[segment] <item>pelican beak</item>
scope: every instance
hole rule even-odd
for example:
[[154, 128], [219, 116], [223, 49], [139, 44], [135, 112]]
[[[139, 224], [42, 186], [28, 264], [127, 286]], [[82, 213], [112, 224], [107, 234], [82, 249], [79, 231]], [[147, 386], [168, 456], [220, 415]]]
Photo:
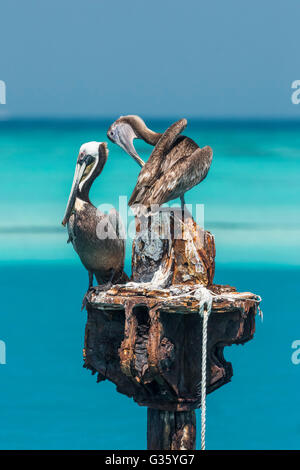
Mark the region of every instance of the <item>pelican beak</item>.
[[137, 153], [135, 149], [133, 144], [133, 140], [137, 137], [133, 131], [130, 126], [126, 125], [127, 126], [119, 126], [117, 130], [118, 134], [118, 137], [117, 142], [125, 151], [127, 153], [134, 158], [134, 159], [142, 168], [145, 164], [145, 163], [140, 157]]
[[74, 177], [69, 197], [64, 216], [62, 223], [63, 226], [65, 226], [69, 220], [75, 201], [78, 189], [79, 184], [84, 173], [85, 169], [87, 165], [85, 160], [82, 160], [77, 162], [75, 170]]

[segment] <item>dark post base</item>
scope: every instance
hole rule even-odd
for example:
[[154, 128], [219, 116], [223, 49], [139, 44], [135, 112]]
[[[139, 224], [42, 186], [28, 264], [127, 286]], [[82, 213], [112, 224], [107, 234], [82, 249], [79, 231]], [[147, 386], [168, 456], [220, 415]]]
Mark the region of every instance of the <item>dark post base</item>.
[[196, 447], [196, 420], [195, 411], [171, 412], [148, 408], [147, 423], [147, 450], [194, 450]]

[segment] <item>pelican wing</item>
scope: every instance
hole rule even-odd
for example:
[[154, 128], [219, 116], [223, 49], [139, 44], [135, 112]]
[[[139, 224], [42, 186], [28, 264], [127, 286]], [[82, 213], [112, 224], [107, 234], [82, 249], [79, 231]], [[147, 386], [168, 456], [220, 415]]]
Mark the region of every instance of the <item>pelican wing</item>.
[[140, 203], [149, 207], [150, 205], [155, 204], [161, 205], [164, 203], [179, 197], [196, 185], [200, 183], [206, 176], [211, 165], [213, 153], [211, 147], [207, 146], [203, 148], [199, 148], [191, 155], [187, 157], [183, 157], [179, 160], [164, 173], [155, 184], [144, 193], [142, 201]]
[[156, 159], [160, 160], [163, 155], [167, 154], [176, 139], [182, 132], [187, 126], [187, 120], [183, 118], [178, 121], [174, 123], [163, 133], [155, 147], [149, 159], [157, 160]]
[[129, 206], [139, 203], [144, 194], [155, 182], [161, 175], [161, 165], [163, 156], [166, 155], [178, 136], [185, 128], [187, 124], [187, 119], [182, 119], [172, 124], [164, 133], [163, 133], [151, 154], [148, 160], [140, 172], [137, 183], [129, 201]]

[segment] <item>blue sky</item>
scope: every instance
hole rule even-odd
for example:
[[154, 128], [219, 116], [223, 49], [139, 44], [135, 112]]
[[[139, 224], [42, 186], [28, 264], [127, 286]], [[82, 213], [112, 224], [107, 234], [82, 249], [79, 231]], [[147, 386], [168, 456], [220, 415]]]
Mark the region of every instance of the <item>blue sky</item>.
[[291, 83], [300, 78], [299, 61], [299, 23], [300, 5], [299, 0], [280, 1], [256, 0], [249, 2], [238, 0], [201, 1], [197, 0], [126, 0], [107, 1], [101, 0], [53, 0], [49, 1], [31, 0], [2, 0], [1, 5], [1, 46], [0, 77], [7, 84], [7, 105], [0, 105], [0, 116], [19, 117], [57, 116], [62, 117], [98, 117], [134, 113], [150, 116], [179, 116], [212, 118], [233, 117], [277, 118], [300, 117], [300, 107], [291, 103]]

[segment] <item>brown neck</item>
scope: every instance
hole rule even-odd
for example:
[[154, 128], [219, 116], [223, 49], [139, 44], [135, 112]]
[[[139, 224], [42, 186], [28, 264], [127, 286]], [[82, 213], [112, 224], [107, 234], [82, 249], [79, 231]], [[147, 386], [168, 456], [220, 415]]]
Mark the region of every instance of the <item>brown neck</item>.
[[92, 185], [98, 175], [96, 173], [94, 177], [88, 178], [88, 180], [84, 182], [81, 189], [78, 190], [77, 197], [83, 201], [86, 202], [91, 203], [90, 199], [89, 198], [89, 193]]
[[147, 127], [145, 123], [139, 116], [130, 115], [123, 118], [123, 120], [129, 124], [133, 129], [137, 136], [137, 137], [142, 139], [147, 143], [153, 146], [155, 146], [160, 138], [162, 134], [153, 131], [148, 128]]
[[101, 144], [99, 150], [99, 156], [98, 161], [94, 170], [87, 178], [84, 182], [81, 188], [82, 189], [78, 189], [77, 197], [86, 202], [91, 203], [90, 199], [89, 198], [89, 193], [92, 185], [97, 177], [100, 175], [107, 160], [108, 153], [107, 151], [106, 144]]

